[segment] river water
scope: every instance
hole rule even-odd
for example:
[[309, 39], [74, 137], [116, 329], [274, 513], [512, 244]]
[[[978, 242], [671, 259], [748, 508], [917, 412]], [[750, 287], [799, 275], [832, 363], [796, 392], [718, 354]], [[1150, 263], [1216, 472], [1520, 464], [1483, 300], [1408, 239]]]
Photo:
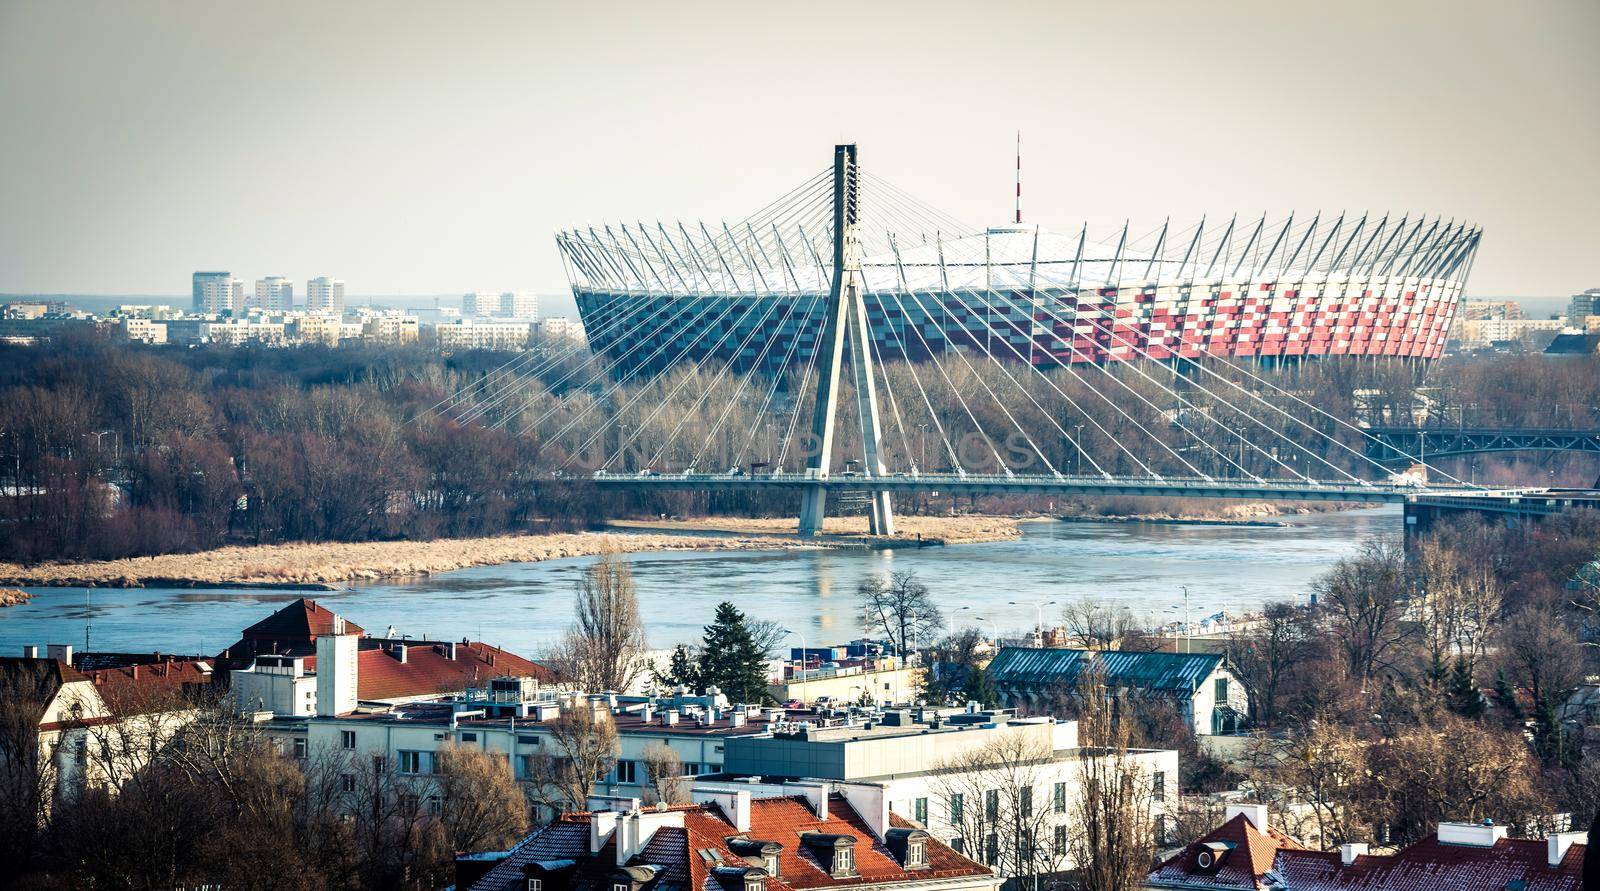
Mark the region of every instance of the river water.
[[[653, 647], [698, 639], [719, 601], [731, 600], [751, 616], [779, 621], [813, 645], [842, 642], [860, 635], [852, 592], [867, 575], [910, 568], [929, 587], [952, 625], [972, 625], [1003, 633], [1033, 626], [1041, 608], [1048, 623], [1065, 602], [1092, 599], [1126, 606], [1141, 616], [1164, 622], [1183, 617], [1182, 585], [1188, 585], [1194, 620], [1219, 610], [1244, 611], [1281, 598], [1304, 601], [1309, 581], [1372, 535], [1400, 532], [1400, 510], [1394, 507], [1291, 517], [1287, 527], [1203, 526], [1050, 522], [1025, 523], [1023, 537], [1013, 541], [894, 551], [812, 550], [631, 554], [642, 612]], [[86, 621], [93, 650], [214, 653], [238, 639], [241, 630], [298, 596], [311, 596], [374, 633], [396, 632], [433, 638], [470, 636], [528, 655], [538, 655], [570, 623], [573, 583], [592, 560], [580, 558], [467, 569], [402, 583], [353, 586], [346, 590], [313, 593], [254, 589], [127, 589], [39, 588], [30, 604], [0, 610], [0, 654], [16, 654], [27, 644], [68, 643], [83, 647]]]

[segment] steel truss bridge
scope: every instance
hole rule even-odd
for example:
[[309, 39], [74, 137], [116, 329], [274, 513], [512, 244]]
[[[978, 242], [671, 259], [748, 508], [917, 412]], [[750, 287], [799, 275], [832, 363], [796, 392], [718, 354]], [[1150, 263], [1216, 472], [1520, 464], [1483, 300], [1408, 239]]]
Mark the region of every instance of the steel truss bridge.
[[[606, 299], [622, 302], [586, 332], [589, 343], [612, 345], [592, 353], [584, 342], [521, 354], [418, 415], [520, 432], [564, 461], [552, 481], [586, 476], [601, 490], [781, 491], [799, 495], [799, 533], [820, 532], [830, 499], [866, 501], [872, 533], [894, 534], [893, 497], [915, 493], [1108, 495], [1369, 503], [1403, 503], [1431, 493], [1469, 498], [1493, 494], [1429, 467], [1404, 441], [1359, 428], [1218, 353], [1168, 363], [1126, 333], [1120, 309], [1099, 299], [1176, 268], [1176, 286], [1206, 302], [1293, 282], [1287, 296], [1329, 284], [1421, 290], [1434, 270], [1461, 266], [1477, 243], [1477, 230], [1435, 222], [1319, 225], [1245, 228], [1197, 229], [1181, 242], [1164, 224], [1141, 255], [1127, 229], [1098, 247], [1079, 235], [1071, 267], [1040, 268], [1036, 226], [1032, 258], [1001, 264], [971, 228], [870, 175], [866, 194], [854, 144], [834, 149], [832, 166], [738, 224], [655, 224], [557, 236], [570, 277], [613, 282]], [[935, 289], [946, 307], [983, 321], [983, 335], [932, 346], [917, 321], [932, 317], [921, 299]], [[863, 238], [879, 238], [878, 262], [869, 281], [862, 270]], [[910, 360], [891, 376], [882, 361], [879, 343]], [[1428, 476], [1392, 474], [1391, 462], [1422, 464]], [[766, 461], [755, 441], [767, 429]], [[869, 294], [880, 315], [868, 317]]]
[[1371, 459], [1387, 464], [1397, 464], [1416, 460], [1419, 456], [1438, 457], [1509, 451], [1559, 451], [1600, 453], [1600, 430], [1579, 430], [1523, 427], [1496, 428], [1474, 427], [1383, 426], [1367, 428], [1366, 452]]

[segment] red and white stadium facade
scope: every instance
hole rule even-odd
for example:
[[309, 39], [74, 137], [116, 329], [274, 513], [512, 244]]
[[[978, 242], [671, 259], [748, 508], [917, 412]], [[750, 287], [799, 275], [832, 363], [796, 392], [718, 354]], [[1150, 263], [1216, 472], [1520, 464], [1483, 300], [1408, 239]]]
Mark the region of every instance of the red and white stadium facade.
[[[1068, 236], [1026, 223], [999, 226], [972, 235], [875, 233], [862, 227], [860, 273], [878, 359], [918, 359], [950, 349], [983, 349], [995, 356], [1044, 366], [1214, 356], [1282, 361], [1313, 357], [1378, 356], [1423, 360], [1441, 356], [1482, 233], [1477, 227], [1426, 218], [1317, 216], [1300, 224], [1294, 219], [1156, 229], [1132, 239], [1126, 226], [1097, 242], [1084, 227]], [[831, 278], [829, 232], [765, 230], [654, 224], [565, 231], [557, 237], [592, 347], [623, 370], [659, 371], [677, 361], [720, 360], [771, 373], [807, 361], [815, 347]]]

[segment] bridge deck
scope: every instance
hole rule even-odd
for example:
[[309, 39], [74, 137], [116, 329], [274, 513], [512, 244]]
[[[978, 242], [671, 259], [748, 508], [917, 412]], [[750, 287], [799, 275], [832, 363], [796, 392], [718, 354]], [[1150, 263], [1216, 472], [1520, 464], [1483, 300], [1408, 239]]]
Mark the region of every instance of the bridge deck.
[[874, 477], [863, 475], [837, 474], [824, 478], [785, 473], [763, 475], [686, 473], [682, 474], [596, 474], [591, 479], [603, 488], [682, 490], [799, 489], [819, 485], [830, 493], [885, 491], [892, 493], [1021, 494], [1063, 494], [1184, 497], [1284, 501], [1319, 501], [1357, 503], [1402, 503], [1423, 494], [1473, 496], [1488, 492], [1463, 486], [1411, 486], [1388, 484], [1320, 483], [1297, 480], [1212, 479], [1189, 477], [1123, 477], [975, 474], [902, 474]]

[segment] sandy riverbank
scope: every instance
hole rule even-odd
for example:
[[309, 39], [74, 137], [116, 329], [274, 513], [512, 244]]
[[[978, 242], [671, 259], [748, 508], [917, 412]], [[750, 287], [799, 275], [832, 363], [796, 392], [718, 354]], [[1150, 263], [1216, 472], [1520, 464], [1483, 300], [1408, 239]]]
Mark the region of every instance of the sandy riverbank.
[[[896, 533], [891, 537], [868, 536], [866, 516], [830, 517], [825, 520], [822, 538], [816, 541], [822, 545], [852, 543], [880, 546], [885, 540], [914, 541], [920, 538], [930, 544], [960, 544], [1012, 540], [1022, 535], [1018, 518], [987, 516], [966, 516], [940, 517], [901, 515], [895, 517]], [[706, 517], [668, 520], [641, 520], [619, 521], [610, 524], [613, 528], [659, 532], [685, 532], [754, 535], [793, 539], [797, 532], [797, 520], [793, 518]]]
[[0, 585], [39, 586], [149, 587], [154, 586], [268, 586], [326, 588], [338, 583], [426, 575], [476, 566], [589, 556], [613, 550], [623, 552], [690, 550], [752, 550], [797, 545], [775, 541], [770, 536], [574, 533], [435, 540], [422, 542], [308, 543], [223, 548], [204, 552], [95, 562], [43, 564], [31, 567], [0, 563]]

